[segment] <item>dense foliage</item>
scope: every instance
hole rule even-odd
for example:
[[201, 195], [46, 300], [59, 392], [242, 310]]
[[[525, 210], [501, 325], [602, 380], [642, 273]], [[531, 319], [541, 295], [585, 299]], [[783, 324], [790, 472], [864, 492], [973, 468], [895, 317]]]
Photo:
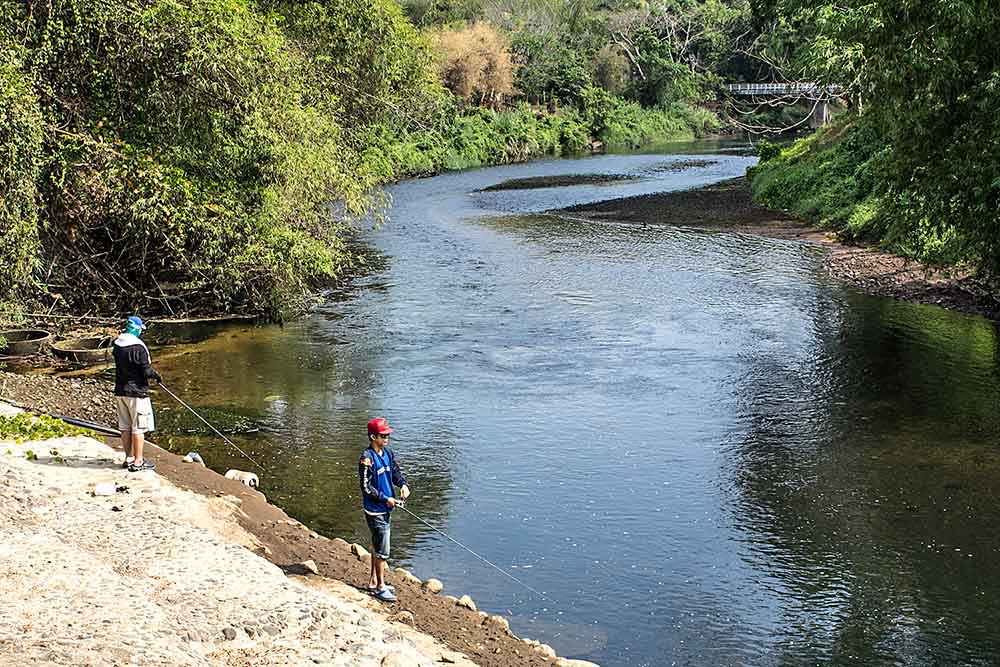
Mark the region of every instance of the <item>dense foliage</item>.
[[[854, 154], [866, 175], [855, 189], [857, 209], [851, 229], [868, 229], [894, 246], [916, 257], [941, 262], [966, 261], [995, 275], [1000, 271], [1000, 157], [994, 148], [1000, 141], [1000, 122], [994, 110], [1000, 89], [1000, 55], [994, 38], [1000, 28], [1000, 5], [984, 0], [849, 0], [835, 4], [813, 0], [759, 0], [755, 9], [761, 20], [773, 21], [783, 36], [783, 46], [793, 67], [804, 76], [843, 86], [863, 118], [856, 129], [843, 135], [853, 144], [814, 155], [822, 163], [826, 156]], [[794, 155], [807, 149], [796, 147], [783, 161], [800, 174], [808, 170]]]
[[514, 66], [505, 37], [487, 23], [478, 22], [466, 27], [457, 29], [439, 29], [431, 32], [435, 49], [438, 55], [438, 66], [440, 77], [444, 85], [464, 102], [495, 109], [502, 107], [507, 99], [513, 96]]
[[25, 296], [24, 291], [38, 262], [38, 219], [36, 205], [39, 167], [42, 150], [42, 122], [37, 98], [33, 95], [31, 82], [21, 69], [19, 55], [15, 50], [0, 51], [0, 264], [5, 268], [0, 274], [0, 315], [12, 307], [11, 302]]
[[350, 261], [334, 226], [327, 223], [327, 201], [336, 196], [353, 213], [367, 209], [367, 183], [326, 100], [313, 95], [300, 52], [289, 44], [274, 18], [258, 12], [241, 0], [151, 1], [57, 0], [49, 4], [3, 1], [0, 17], [1, 43], [25, 45], [15, 76], [32, 81], [31, 101], [41, 113], [43, 149], [33, 156], [39, 171], [34, 206], [45, 248], [41, 286], [69, 301], [69, 308], [103, 307], [112, 311], [160, 303], [160, 308], [225, 307], [238, 304], [274, 312], [281, 294], [298, 291], [313, 277], [338, 275]]
[[[669, 0], [613, 7], [569, 0], [543, 4], [481, 0], [424, 6], [418, 31], [394, 0], [58, 0], [45, 3], [0, 0], [0, 258], [9, 269], [0, 278], [0, 310], [31, 301], [43, 307], [75, 311], [202, 312], [212, 310], [244, 310], [278, 316], [311, 288], [344, 275], [357, 261], [347, 242], [351, 220], [379, 212], [378, 185], [395, 178], [581, 150], [593, 141], [626, 146], [694, 134], [713, 126], [713, 115], [694, 107], [711, 75], [703, 67], [722, 60], [706, 55], [730, 22], [697, 19], [698, 37], [673, 42], [669, 54], [656, 49], [657, 35], [680, 35], [673, 17], [707, 17], [695, 0]], [[745, 15], [743, 0], [712, 0], [707, 5]], [[626, 52], [619, 43], [641, 33], [647, 46]]]
[[850, 237], [877, 240], [884, 238], [886, 231], [881, 225], [884, 218], [876, 214], [881, 210], [881, 201], [877, 193], [880, 174], [879, 163], [887, 147], [872, 123], [845, 117], [838, 122], [784, 149], [780, 145], [763, 142], [757, 147], [761, 163], [750, 171], [752, 189], [756, 199], [771, 207], [789, 210]]

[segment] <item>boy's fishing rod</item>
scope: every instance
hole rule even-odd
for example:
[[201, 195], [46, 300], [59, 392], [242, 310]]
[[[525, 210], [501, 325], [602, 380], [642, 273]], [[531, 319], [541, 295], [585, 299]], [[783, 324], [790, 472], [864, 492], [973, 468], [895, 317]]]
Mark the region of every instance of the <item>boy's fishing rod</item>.
[[167, 393], [204, 423], [228, 444], [241, 454], [248, 460], [255, 465], [262, 471], [266, 471], [266, 468], [241, 449], [205, 419], [197, 412], [169, 389], [160, 381], [159, 386]]
[[420, 522], [478, 558], [482, 561], [500, 572], [505, 576], [511, 579], [526, 589], [547, 600], [554, 603], [555, 601], [543, 593], [530, 586], [463, 544], [453, 538], [441, 530], [426, 521], [407, 508], [403, 503], [397, 502], [395, 506], [403, 510]]

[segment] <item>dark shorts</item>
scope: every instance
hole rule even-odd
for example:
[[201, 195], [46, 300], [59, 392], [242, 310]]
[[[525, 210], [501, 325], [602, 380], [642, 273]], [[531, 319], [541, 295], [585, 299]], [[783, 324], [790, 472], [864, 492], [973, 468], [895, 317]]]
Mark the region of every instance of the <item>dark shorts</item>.
[[388, 513], [376, 515], [365, 513], [366, 520], [371, 532], [372, 540], [372, 549], [374, 556], [382, 560], [389, 560], [390, 544], [391, 513]]

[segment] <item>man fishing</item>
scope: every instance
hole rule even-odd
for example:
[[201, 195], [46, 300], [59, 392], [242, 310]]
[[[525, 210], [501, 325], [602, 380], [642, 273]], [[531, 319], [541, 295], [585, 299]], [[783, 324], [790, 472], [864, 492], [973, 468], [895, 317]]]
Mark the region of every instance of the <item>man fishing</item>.
[[368, 588], [379, 600], [390, 602], [397, 600], [393, 587], [385, 584], [386, 563], [389, 558], [391, 514], [397, 503], [394, 491], [394, 485], [400, 489], [400, 501], [405, 501], [411, 493], [406, 480], [388, 444], [392, 430], [384, 418], [373, 418], [367, 424], [368, 446], [362, 454], [359, 463], [359, 475], [364, 512], [372, 537], [371, 571]]
[[131, 472], [136, 472], [154, 469], [154, 464], [143, 457], [144, 433], [154, 430], [154, 421], [148, 386], [149, 379], [162, 380], [161, 376], [152, 366], [148, 349], [140, 337], [146, 326], [138, 316], [130, 316], [127, 320], [125, 330], [114, 340], [113, 349], [116, 374], [114, 392], [122, 445], [126, 456], [123, 466]]

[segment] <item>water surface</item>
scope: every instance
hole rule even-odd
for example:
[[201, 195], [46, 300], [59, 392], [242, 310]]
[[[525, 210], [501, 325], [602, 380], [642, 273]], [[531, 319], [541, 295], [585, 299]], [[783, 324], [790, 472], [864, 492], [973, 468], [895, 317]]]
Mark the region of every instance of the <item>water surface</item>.
[[[392, 444], [413, 485], [411, 509], [549, 597], [533, 595], [403, 514], [394, 516], [394, 563], [442, 579], [451, 594], [470, 593], [484, 610], [511, 614], [514, 632], [552, 644], [559, 653], [614, 667], [653, 665], [991, 665], [1000, 662], [1000, 545], [998, 425], [998, 345], [995, 327], [983, 320], [860, 294], [821, 275], [818, 250], [792, 242], [677, 227], [648, 228], [584, 221], [541, 212], [571, 204], [697, 186], [740, 175], [752, 161], [716, 147], [702, 147], [705, 165], [691, 165], [696, 146], [672, 154], [614, 155], [461, 172], [395, 185], [389, 223], [367, 235], [384, 257], [384, 267], [335, 295], [311, 316], [286, 326], [230, 331], [160, 365], [174, 386], [272, 469], [261, 483], [269, 498], [321, 532], [367, 542], [357, 491], [356, 466], [370, 416], [386, 416], [396, 429]], [[157, 419], [177, 452], [197, 448], [214, 468], [247, 467], [163, 397]], [[630, 178], [552, 188], [481, 192], [508, 179], [608, 173]]]

